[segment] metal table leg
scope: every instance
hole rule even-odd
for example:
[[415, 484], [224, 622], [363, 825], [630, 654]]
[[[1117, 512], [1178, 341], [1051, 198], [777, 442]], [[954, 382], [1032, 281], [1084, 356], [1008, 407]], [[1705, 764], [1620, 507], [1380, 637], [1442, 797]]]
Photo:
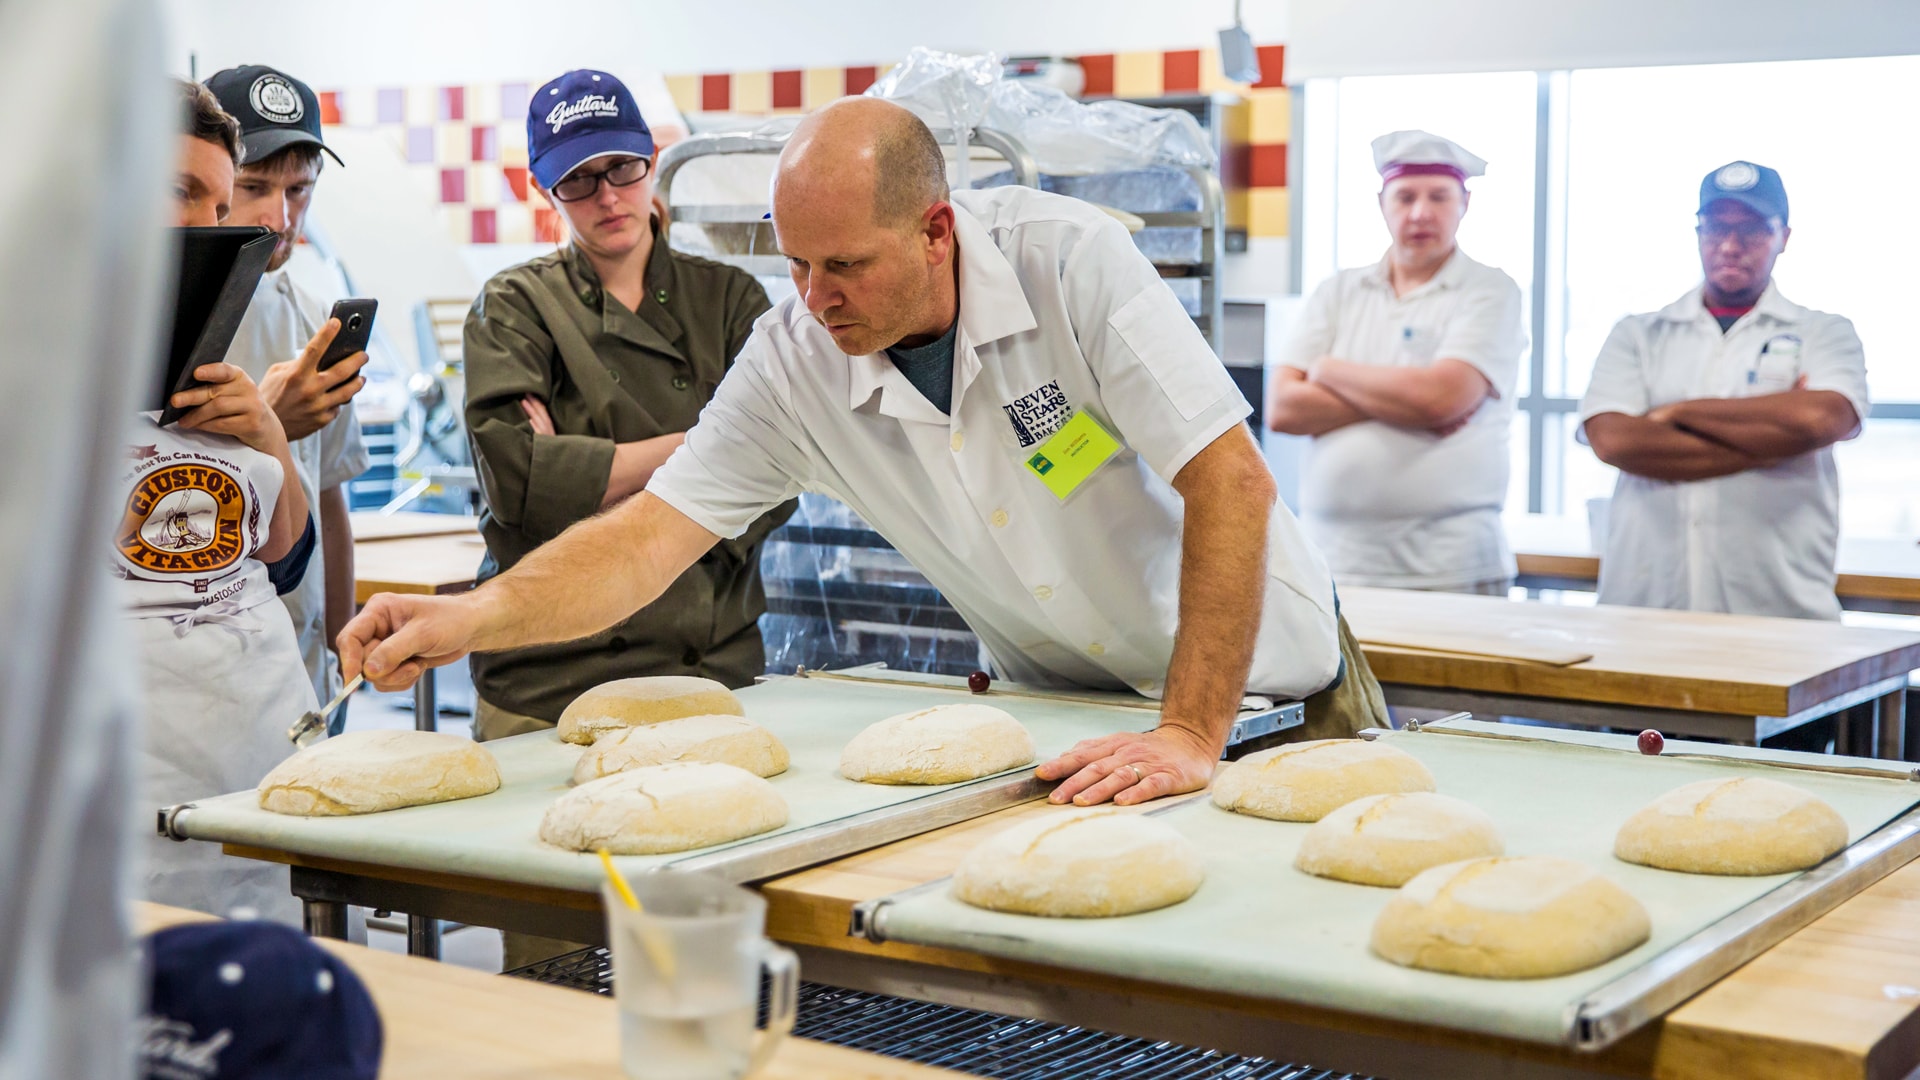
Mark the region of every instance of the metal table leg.
[[348, 937], [348, 917], [347, 905], [337, 901], [303, 899], [303, 918], [305, 932], [311, 937], [321, 937], [344, 940]]
[[1906, 705], [1907, 689], [1905, 685], [1900, 685], [1877, 700], [1875, 706], [1876, 757], [1889, 760], [1905, 760], [1908, 748], [1906, 744]]
[[414, 690], [415, 725], [417, 730], [426, 731], [437, 731], [437, 700], [436, 673], [434, 669], [428, 667], [417, 680]]
[[424, 916], [409, 914], [407, 918], [408, 932], [408, 955], [436, 960], [441, 958], [441, 927], [438, 919]]

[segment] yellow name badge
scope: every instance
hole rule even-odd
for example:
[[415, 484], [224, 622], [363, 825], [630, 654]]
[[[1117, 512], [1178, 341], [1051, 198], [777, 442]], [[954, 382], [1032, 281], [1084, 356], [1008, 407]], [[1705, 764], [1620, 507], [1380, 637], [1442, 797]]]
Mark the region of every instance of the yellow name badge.
[[1077, 411], [1060, 429], [1025, 460], [1025, 467], [1043, 483], [1058, 499], [1064, 501], [1088, 478], [1118, 452], [1121, 444], [1087, 411]]

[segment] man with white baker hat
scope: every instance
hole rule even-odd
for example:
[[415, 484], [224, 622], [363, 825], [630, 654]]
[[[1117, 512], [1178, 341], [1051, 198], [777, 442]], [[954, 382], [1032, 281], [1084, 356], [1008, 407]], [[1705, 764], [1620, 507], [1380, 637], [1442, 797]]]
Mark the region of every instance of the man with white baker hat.
[[1509, 438], [1520, 355], [1527, 347], [1519, 288], [1506, 273], [1475, 261], [1459, 249], [1455, 236], [1470, 203], [1466, 180], [1484, 174], [1485, 162], [1451, 141], [1422, 131], [1397, 131], [1373, 141], [1374, 159], [1382, 180], [1379, 202], [1392, 243], [1378, 264], [1340, 272], [1313, 292], [1283, 352], [1269, 388], [1266, 423], [1274, 431], [1313, 437], [1300, 493], [1303, 524], [1342, 584], [1504, 594], [1516, 571], [1500, 519], [1509, 479]]
[[1346, 735], [1386, 720], [1378, 686], [1338, 616], [1331, 576], [1283, 505], [1245, 421], [1250, 409], [1171, 291], [1117, 221], [1077, 200], [1019, 187], [948, 193], [943, 152], [923, 122], [898, 105], [872, 98], [840, 101], [804, 119], [783, 150], [772, 188], [772, 223], [798, 293], [763, 316], [695, 427], [639, 495], [569, 530], [481, 588], [459, 597], [377, 596], [339, 638], [347, 669], [394, 688], [467, 652], [583, 637], [648, 603], [707, 549], [802, 490], [842, 499], [917, 566], [979, 633], [999, 674], [1033, 685], [1133, 690], [1163, 699], [1158, 728], [1091, 740], [1039, 768], [1040, 777], [1061, 780], [1055, 801], [1134, 803], [1207, 785], [1245, 691], [1307, 701], [1309, 735]]

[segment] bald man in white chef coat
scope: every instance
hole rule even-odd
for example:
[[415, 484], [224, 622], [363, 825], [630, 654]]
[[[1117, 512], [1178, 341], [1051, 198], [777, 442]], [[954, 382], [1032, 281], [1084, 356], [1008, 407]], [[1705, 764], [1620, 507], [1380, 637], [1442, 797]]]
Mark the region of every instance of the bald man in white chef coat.
[[1378, 199], [1392, 239], [1390, 249], [1376, 265], [1342, 271], [1314, 292], [1290, 338], [1268, 390], [1267, 425], [1274, 431], [1313, 437], [1300, 493], [1303, 524], [1342, 584], [1505, 595], [1516, 571], [1500, 519], [1509, 480], [1509, 438], [1520, 355], [1527, 346], [1519, 288], [1506, 274], [1467, 257], [1455, 239], [1470, 200], [1466, 179], [1484, 174], [1485, 162], [1452, 141], [1420, 131], [1399, 131], [1374, 140], [1374, 157], [1383, 185]]

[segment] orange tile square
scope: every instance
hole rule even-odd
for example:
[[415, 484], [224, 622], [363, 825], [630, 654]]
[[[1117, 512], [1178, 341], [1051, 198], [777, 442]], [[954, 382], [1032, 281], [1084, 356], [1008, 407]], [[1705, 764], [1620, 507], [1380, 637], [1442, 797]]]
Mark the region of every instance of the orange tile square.
[[1124, 98], [1158, 97], [1163, 94], [1163, 54], [1158, 52], [1130, 52], [1115, 54], [1113, 95]]

